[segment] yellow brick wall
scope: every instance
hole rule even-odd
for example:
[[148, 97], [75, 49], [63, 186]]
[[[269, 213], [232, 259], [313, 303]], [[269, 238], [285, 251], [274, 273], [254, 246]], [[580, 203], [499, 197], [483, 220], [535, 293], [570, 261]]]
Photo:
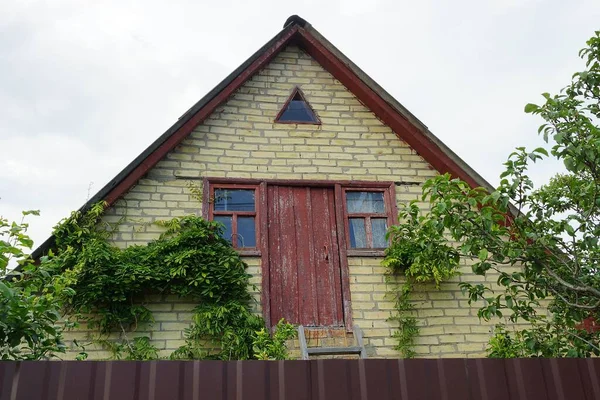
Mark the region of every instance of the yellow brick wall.
[[[104, 220], [109, 223], [122, 222], [114, 238], [116, 244], [123, 247], [134, 244], [143, 244], [156, 237], [161, 230], [151, 222], [187, 214], [200, 214], [202, 208], [186, 187], [189, 182], [199, 185], [202, 177], [216, 177], [273, 179], [399, 181], [413, 183], [396, 186], [398, 204], [417, 199], [422, 189], [418, 184], [437, 172], [401, 140], [337, 80], [309, 56], [297, 48], [289, 47], [246, 83], [158, 164], [114, 206], [108, 210]], [[456, 281], [444, 284], [441, 291], [430, 290], [415, 294], [418, 320], [422, 328], [416, 351], [420, 357], [454, 357], [482, 355], [491, 329], [476, 318], [476, 309], [469, 307], [460, 292]], [[351, 292], [354, 320], [364, 331], [365, 340], [370, 356], [397, 357], [398, 353], [393, 350], [394, 340], [390, 337], [396, 327], [386, 321], [394, 304], [384, 297], [387, 290], [379, 258], [351, 258], [349, 259]], [[275, 117], [296, 86], [300, 87], [308, 101], [320, 117], [322, 125], [275, 124]], [[181, 337], [176, 334], [188, 322], [189, 314], [176, 313], [177, 302], [169, 310], [161, 311], [161, 315], [172, 313], [179, 326], [157, 321], [150, 336], [168, 352]], [[253, 283], [260, 285], [260, 259], [250, 258]], [[464, 264], [465, 275], [459, 279], [475, 279], [468, 266]]]

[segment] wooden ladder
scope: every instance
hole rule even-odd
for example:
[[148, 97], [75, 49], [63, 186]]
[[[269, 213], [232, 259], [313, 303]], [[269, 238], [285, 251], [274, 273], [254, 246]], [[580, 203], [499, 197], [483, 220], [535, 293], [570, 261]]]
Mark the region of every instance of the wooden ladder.
[[367, 358], [366, 350], [363, 343], [362, 330], [356, 325], [353, 326], [353, 335], [356, 341], [357, 346], [339, 347], [308, 347], [306, 342], [305, 329], [302, 325], [298, 325], [298, 336], [300, 344], [301, 356], [303, 360], [308, 360], [311, 355], [317, 356], [324, 355], [357, 355], [361, 358]]

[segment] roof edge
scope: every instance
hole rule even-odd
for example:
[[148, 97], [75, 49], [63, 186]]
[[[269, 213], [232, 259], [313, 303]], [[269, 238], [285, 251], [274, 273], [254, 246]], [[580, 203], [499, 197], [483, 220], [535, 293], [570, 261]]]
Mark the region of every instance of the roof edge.
[[[283, 29], [264, 45], [260, 48], [241, 64], [231, 73], [184, 113], [175, 123], [153, 142], [141, 153], [85, 203], [77, 211], [82, 212], [87, 210], [94, 204], [105, 199], [110, 192], [122, 182], [130, 173], [144, 162], [148, 156], [158, 149], [162, 145], [177, 131], [182, 127], [200, 110], [220, 93], [268, 50], [288, 34], [297, 26], [305, 27], [311, 25], [306, 21], [297, 15], [293, 15], [287, 20]], [[47, 253], [47, 252], [54, 244], [55, 239], [53, 234], [33, 251], [31, 255], [33, 259], [38, 259]]]
[[307, 31], [319, 41], [358, 77], [387, 103], [416, 127], [435, 145], [455, 163], [480, 186], [485, 188], [490, 191], [495, 191], [494, 187], [463, 160], [435, 135], [430, 131], [428, 127], [406, 108], [351, 60], [329, 41], [319, 32], [312, 25], [308, 24], [304, 29]]
[[[182, 115], [171, 127], [160, 136], [81, 207], [79, 211], [84, 212], [92, 205], [102, 200], [107, 200], [111, 205], [116, 200], [115, 193], [121, 191], [126, 185], [134, 186], [131, 176], [134, 171], [136, 176], [155, 165], [147, 159], [159, 150], [164, 151], [165, 147], [178, 145], [177, 138], [172, 138], [180, 134], [182, 130], [187, 129], [195, 122], [199, 123], [203, 120], [198, 115], [203, 113], [205, 108], [215, 107], [216, 101], [233, 86], [250, 78], [254, 73], [249, 73], [249, 69], [258, 68], [269, 60], [298, 33], [306, 32], [317, 41], [365, 85], [385, 102], [390, 107], [416, 129], [437, 149], [473, 182], [489, 190], [493, 190], [492, 186], [440, 140], [417, 118], [324, 37], [305, 20], [296, 15], [292, 15], [286, 21], [283, 29], [239, 66], [216, 86]], [[54, 234], [32, 252], [32, 257], [37, 259], [44, 255], [54, 244]]]

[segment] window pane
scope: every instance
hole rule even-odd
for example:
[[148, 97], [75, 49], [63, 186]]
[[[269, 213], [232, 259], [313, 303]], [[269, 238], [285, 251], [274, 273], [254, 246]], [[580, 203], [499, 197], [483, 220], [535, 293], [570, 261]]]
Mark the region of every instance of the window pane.
[[387, 242], [385, 236], [387, 229], [387, 219], [381, 218], [372, 218], [371, 221], [372, 230], [373, 246], [375, 248], [383, 248], [387, 247]]
[[239, 248], [248, 247], [256, 247], [255, 221], [255, 217], [246, 217], [238, 216], [237, 221], [237, 242]]
[[223, 238], [231, 242], [232, 230], [232, 217], [230, 216], [214, 216], [214, 221], [222, 223], [225, 227], [225, 228], [222, 235]]
[[255, 190], [249, 189], [215, 189], [214, 194], [214, 211], [255, 211]]
[[383, 192], [363, 192], [347, 191], [346, 196], [348, 213], [383, 213], [385, 212]]
[[366, 248], [367, 246], [365, 226], [365, 218], [349, 218], [349, 222], [350, 244], [351, 248]]
[[310, 108], [306, 102], [300, 95], [299, 93], [296, 93], [292, 100], [288, 104], [286, 109], [281, 115], [277, 121], [284, 122], [306, 122], [319, 123], [314, 113]]

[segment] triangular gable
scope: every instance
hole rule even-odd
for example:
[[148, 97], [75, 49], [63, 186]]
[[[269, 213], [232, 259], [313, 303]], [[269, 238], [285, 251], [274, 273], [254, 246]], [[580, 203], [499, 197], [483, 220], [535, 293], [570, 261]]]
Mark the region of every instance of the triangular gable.
[[[286, 22], [283, 30], [268, 42], [190, 109], [168, 130], [86, 203], [80, 210], [84, 210], [94, 203], [103, 200], [110, 205], [126, 193], [152, 168], [184, 139], [247, 81], [264, 67], [281, 51], [288, 45], [296, 45], [311, 56], [347, 88], [384, 123], [440, 173], [448, 173], [467, 182], [473, 187], [478, 186], [491, 187], [487, 182], [458, 157], [397, 101], [339, 51], [306, 21], [298, 16], [291, 16]], [[33, 252], [32, 257], [37, 258], [41, 256], [53, 245], [52, 236]]]

